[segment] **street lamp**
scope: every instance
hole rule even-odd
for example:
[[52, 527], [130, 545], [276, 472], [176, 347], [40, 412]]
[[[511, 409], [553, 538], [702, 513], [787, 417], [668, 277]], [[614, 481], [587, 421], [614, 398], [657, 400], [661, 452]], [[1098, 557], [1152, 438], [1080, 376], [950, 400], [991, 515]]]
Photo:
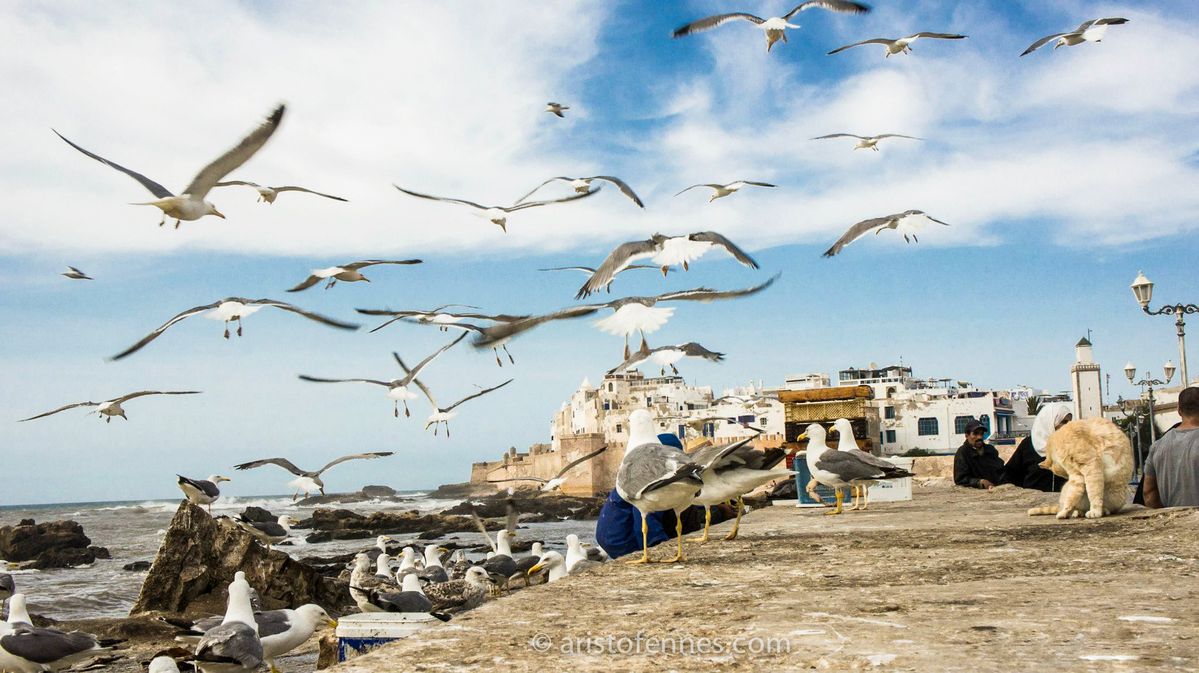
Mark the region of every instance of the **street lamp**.
[[1180, 362], [1183, 388], [1190, 383], [1187, 365], [1185, 342], [1185, 328], [1184, 315], [1199, 313], [1199, 305], [1193, 304], [1183, 304], [1167, 305], [1155, 311], [1151, 310], [1149, 306], [1152, 296], [1154, 284], [1146, 278], [1143, 272], [1139, 272], [1137, 278], [1132, 282], [1131, 289], [1135, 298], [1147, 315], [1176, 315], [1176, 327], [1179, 345]]
[[1175, 368], [1172, 362], [1168, 361], [1163, 365], [1165, 380], [1151, 379], [1146, 371], [1145, 377], [1136, 382], [1136, 367], [1129, 361], [1123, 369], [1131, 385], [1148, 386], [1148, 413], [1152, 443], [1157, 440], [1154, 411], [1155, 400], [1153, 387], [1167, 385], [1175, 372]]

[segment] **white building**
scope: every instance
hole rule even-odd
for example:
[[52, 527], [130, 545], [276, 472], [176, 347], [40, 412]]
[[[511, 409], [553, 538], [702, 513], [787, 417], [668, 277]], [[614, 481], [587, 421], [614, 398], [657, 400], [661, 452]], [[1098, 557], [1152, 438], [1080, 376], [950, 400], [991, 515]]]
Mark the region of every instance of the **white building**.
[[1094, 361], [1091, 342], [1085, 336], [1075, 346], [1076, 359], [1070, 370], [1073, 394], [1075, 419], [1103, 417], [1102, 386], [1101, 367]]

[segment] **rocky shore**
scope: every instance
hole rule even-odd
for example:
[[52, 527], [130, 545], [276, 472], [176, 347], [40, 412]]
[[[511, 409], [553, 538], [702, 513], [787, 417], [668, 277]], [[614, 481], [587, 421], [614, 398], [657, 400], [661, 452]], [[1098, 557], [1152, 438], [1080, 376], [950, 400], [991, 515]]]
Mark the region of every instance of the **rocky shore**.
[[90, 539], [85, 535], [81, 525], [73, 521], [57, 521], [38, 524], [32, 519], [24, 519], [15, 526], [0, 526], [0, 557], [19, 568], [44, 569], [67, 568], [91, 564], [98, 559], [108, 559], [112, 556], [106, 548], [92, 545]]

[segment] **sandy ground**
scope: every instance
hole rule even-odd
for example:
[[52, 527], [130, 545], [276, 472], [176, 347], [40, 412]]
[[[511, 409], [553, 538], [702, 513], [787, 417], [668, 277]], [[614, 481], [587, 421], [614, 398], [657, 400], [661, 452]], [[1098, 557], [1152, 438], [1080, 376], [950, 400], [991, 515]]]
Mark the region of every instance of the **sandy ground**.
[[[1097, 521], [1026, 517], [1025, 508], [1054, 500], [1055, 496], [1006, 487], [991, 492], [957, 489], [945, 483], [918, 484], [913, 502], [875, 505], [869, 512], [830, 517], [818, 510], [776, 505], [746, 517], [738, 540], [688, 546], [688, 563], [636, 566], [612, 562], [588, 574], [514, 593], [442, 625], [331, 669], [347, 672], [517, 670], [623, 671], [846, 670], [913, 671], [1199, 671], [1199, 510], [1134, 511]], [[661, 546], [651, 551], [661, 559], [669, 553]]]

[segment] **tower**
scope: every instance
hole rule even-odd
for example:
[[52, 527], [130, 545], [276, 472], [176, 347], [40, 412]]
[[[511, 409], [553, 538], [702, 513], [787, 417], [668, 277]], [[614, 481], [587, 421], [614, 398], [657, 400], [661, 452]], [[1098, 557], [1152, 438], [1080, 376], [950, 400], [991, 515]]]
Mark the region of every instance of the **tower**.
[[1102, 398], [1102, 378], [1100, 366], [1094, 362], [1091, 343], [1085, 336], [1075, 345], [1076, 359], [1070, 370], [1072, 383], [1074, 406], [1074, 419], [1101, 417], [1103, 405]]

